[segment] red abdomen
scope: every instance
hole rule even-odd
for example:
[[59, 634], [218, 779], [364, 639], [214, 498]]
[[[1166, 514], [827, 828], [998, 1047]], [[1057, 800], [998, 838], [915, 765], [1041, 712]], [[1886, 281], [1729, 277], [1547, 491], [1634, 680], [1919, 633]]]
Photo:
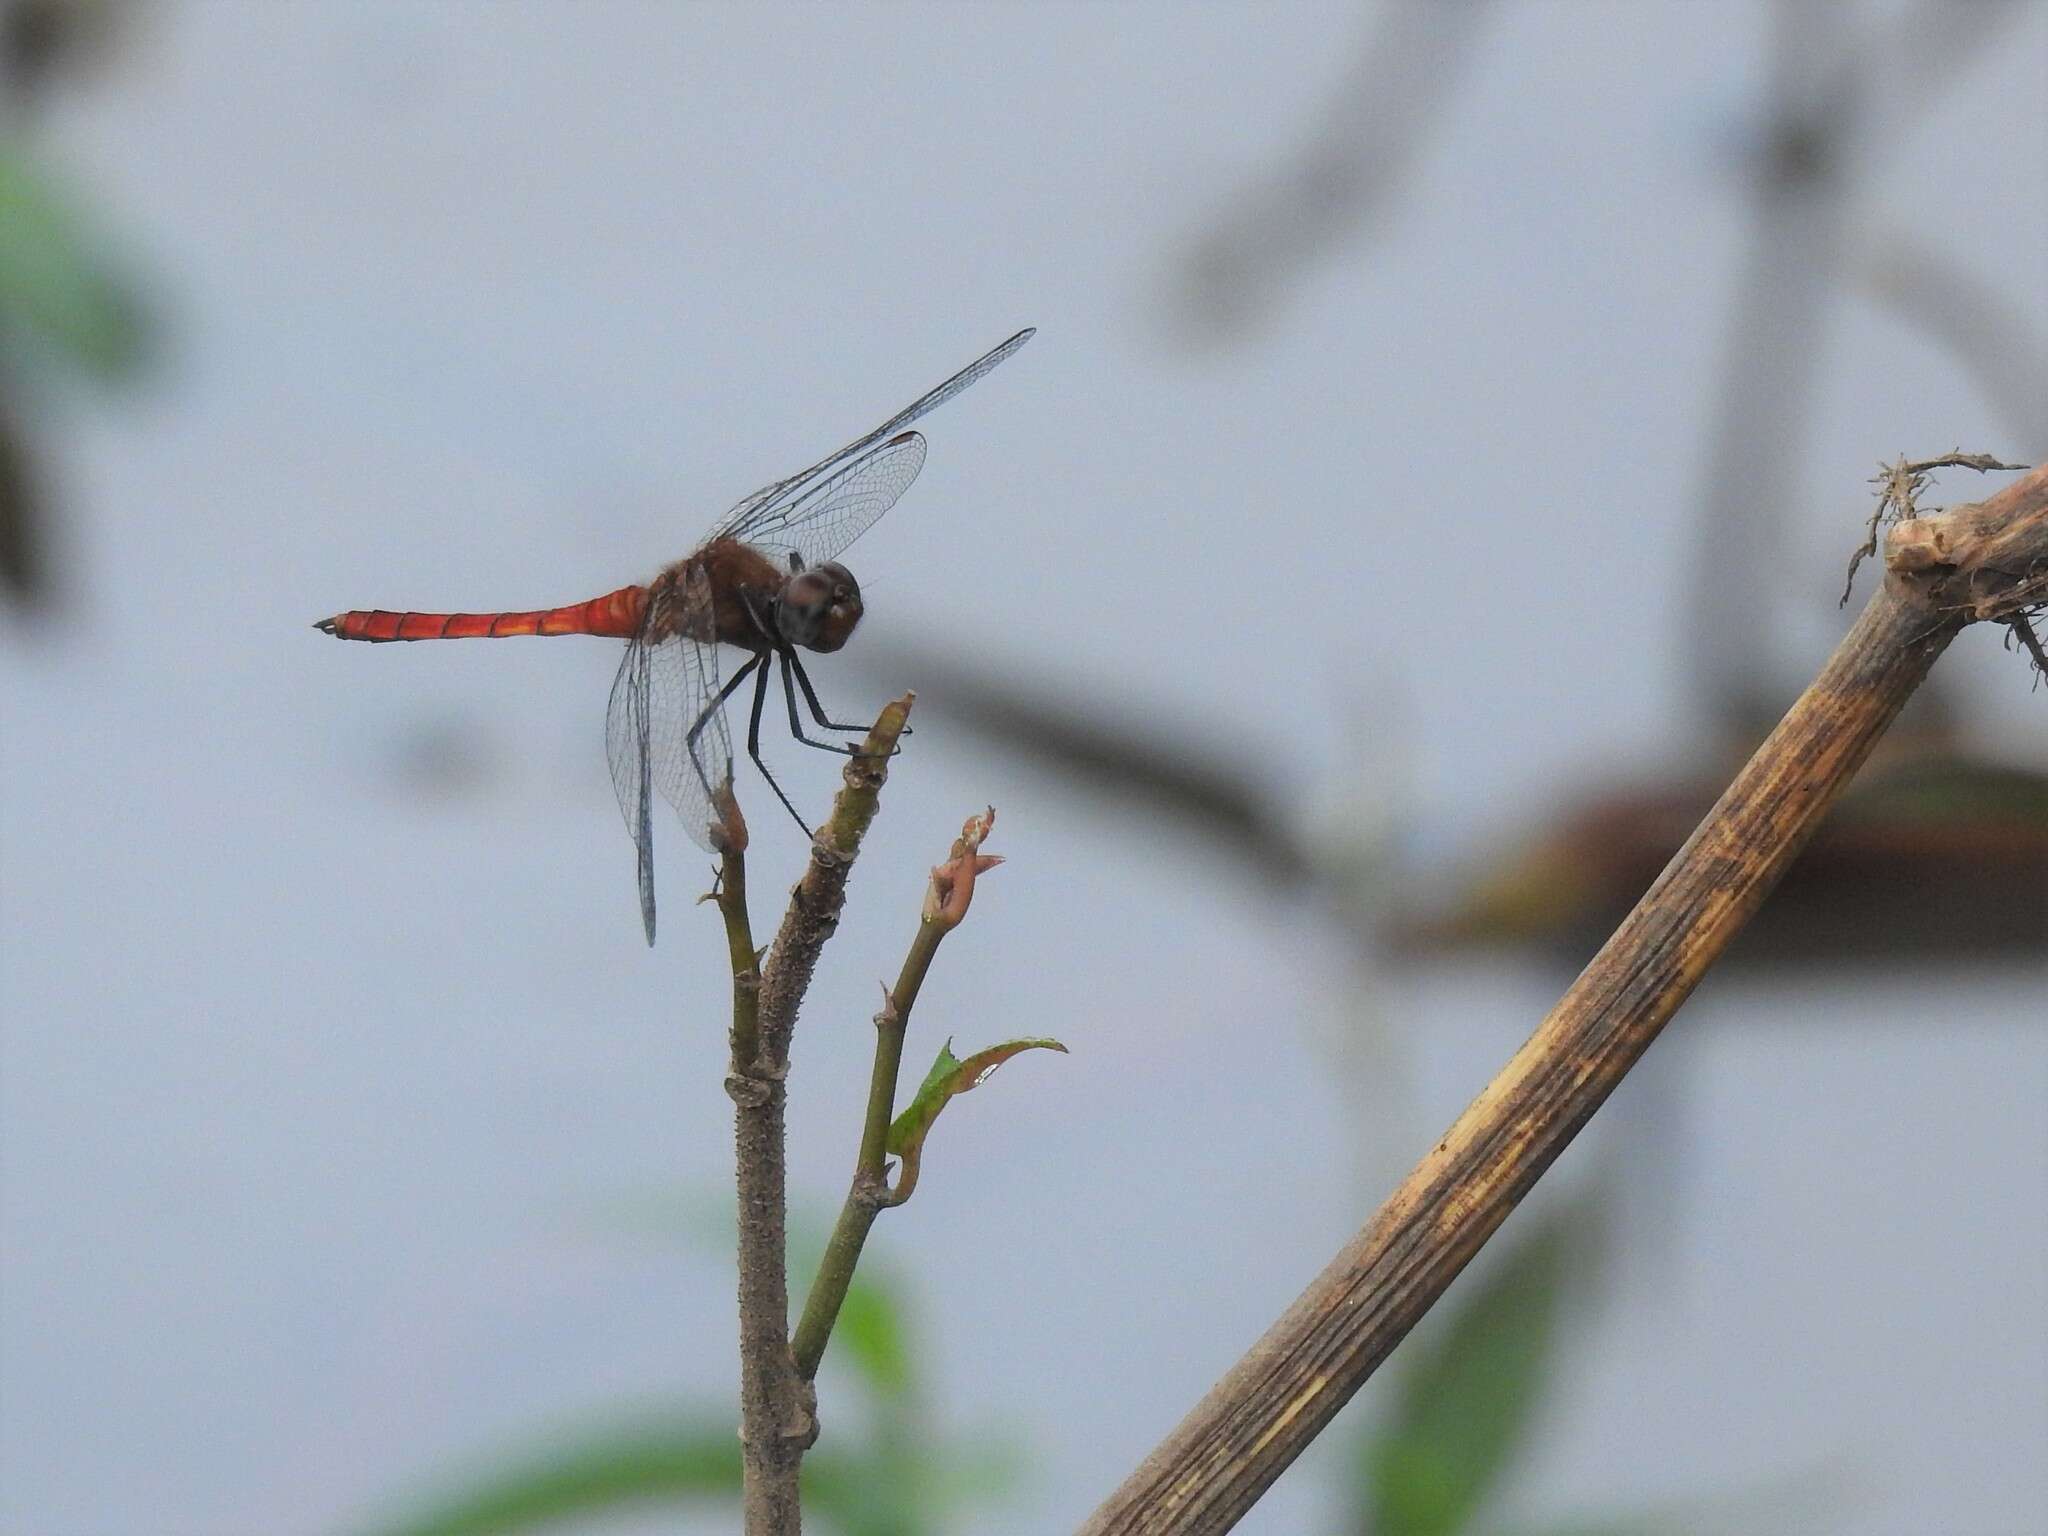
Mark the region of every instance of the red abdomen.
[[453, 614], [375, 610], [350, 611], [318, 622], [315, 627], [338, 638], [376, 642], [452, 638], [491, 638], [528, 635], [586, 634], [629, 639], [638, 632], [648, 601], [645, 587], [629, 586], [579, 604], [545, 610], [475, 614]]

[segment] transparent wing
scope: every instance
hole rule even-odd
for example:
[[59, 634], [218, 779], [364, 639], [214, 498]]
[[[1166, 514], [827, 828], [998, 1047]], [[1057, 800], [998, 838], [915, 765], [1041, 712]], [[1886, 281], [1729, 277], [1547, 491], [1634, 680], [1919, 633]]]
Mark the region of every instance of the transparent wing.
[[746, 528], [805, 492], [815, 480], [876, 445], [896, 436], [912, 423], [962, 391], [1006, 360], [1035, 334], [1035, 328], [1025, 328], [869, 432], [797, 474], [760, 488], [737, 504], [707, 538], [734, 537], [751, 542]]
[[655, 924], [650, 803], [648, 695], [649, 691], [649, 649], [644, 618], [641, 632], [628, 642], [626, 653], [612, 687], [607, 714], [607, 749], [616, 795], [637, 852], [638, 887], [645, 931], [650, 947], [654, 942]]
[[897, 502], [920, 472], [926, 457], [926, 441], [918, 432], [906, 432], [870, 450], [790, 497], [764, 507], [730, 536], [772, 554], [796, 555], [806, 567], [832, 560]]
[[711, 634], [711, 591], [702, 566], [693, 569], [686, 583], [661, 583], [651, 591], [641, 628], [631, 641], [614, 683], [607, 714], [608, 755], [619, 805], [636, 848], [638, 881], [644, 928], [651, 946], [655, 933], [651, 811], [653, 789], [674, 807], [694, 843], [715, 852], [711, 830], [717, 793], [730, 787], [732, 764], [730, 737], [720, 698], [716, 647], [691, 638], [692, 634]]
[[649, 653], [650, 769], [655, 787], [677, 812], [691, 840], [707, 851], [717, 851], [712, 834], [717, 796], [730, 790], [733, 764], [730, 736], [722, 705], [717, 647], [689, 637], [713, 632], [711, 590], [702, 566], [692, 569], [678, 628]]

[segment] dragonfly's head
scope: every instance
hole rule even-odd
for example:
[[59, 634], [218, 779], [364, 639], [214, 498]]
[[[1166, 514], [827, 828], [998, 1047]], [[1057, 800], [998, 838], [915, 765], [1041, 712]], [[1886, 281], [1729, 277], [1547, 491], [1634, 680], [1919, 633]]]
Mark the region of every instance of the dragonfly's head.
[[864, 611], [858, 583], [844, 566], [830, 562], [794, 572], [784, 585], [777, 604], [777, 625], [783, 638], [794, 645], [821, 652], [834, 652], [844, 645], [860, 621]]

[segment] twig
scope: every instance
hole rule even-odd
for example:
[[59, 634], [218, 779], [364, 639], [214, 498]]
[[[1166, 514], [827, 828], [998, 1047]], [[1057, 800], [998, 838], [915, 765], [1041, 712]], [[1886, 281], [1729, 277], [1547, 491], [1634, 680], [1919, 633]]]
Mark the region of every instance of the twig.
[[892, 1190], [886, 1176], [887, 1145], [908, 1018], [941, 941], [965, 918], [977, 876], [1001, 863], [1001, 858], [978, 852], [994, 823], [994, 809], [968, 820], [946, 863], [934, 869], [915, 935], [894, 988], [885, 993], [883, 1009], [874, 1017], [877, 1041], [862, 1137], [851, 1187], [809, 1293], [792, 1343], [797, 1372], [806, 1382], [814, 1378], [870, 1230], [880, 1211], [907, 1201], [915, 1186], [915, 1169], [907, 1159], [897, 1186]]
[[798, 1475], [803, 1454], [818, 1436], [814, 1391], [795, 1369], [788, 1342], [785, 1129], [786, 1080], [794, 1021], [819, 953], [836, 924], [853, 856], [877, 808], [879, 792], [912, 700], [908, 695], [885, 708], [859, 752], [849, 759], [831, 820], [814, 840], [810, 865], [793, 893], [764, 970], [759, 968], [745, 903], [745, 827], [727, 795], [714, 833], [724, 845], [716, 899], [725, 918], [734, 977], [734, 1016], [727, 1090], [735, 1103], [739, 1241], [739, 1289], [744, 1526], [747, 1536], [791, 1536], [800, 1529]]
[[753, 1536], [799, 1530], [796, 1475], [806, 1437], [805, 1420], [783, 1344], [787, 1315], [783, 1075], [760, 1055], [759, 1006], [761, 978], [747, 903], [745, 854], [746, 832], [728, 792], [712, 834], [723, 850], [713, 896], [725, 922], [732, 975], [733, 1003], [727, 1093], [734, 1100], [739, 1221], [738, 1292], [745, 1530]]
[[767, 959], [764, 973], [761, 1008], [764, 1054], [786, 1061], [796, 1016], [823, 945], [836, 927], [851, 864], [878, 807], [879, 793], [887, 775], [887, 763], [903, 733], [915, 695], [910, 693], [884, 707], [860, 752], [849, 758], [843, 775], [845, 786], [835, 801], [832, 817], [813, 839], [810, 863], [792, 894], [790, 904]]
[[2027, 653], [2034, 663], [2037, 681], [2048, 680], [2048, 651], [2032, 627], [2027, 613], [2014, 614], [2008, 621], [2014, 639]]
[[1229, 1530], [1391, 1352], [1594, 1113], [1762, 902], [1941, 651], [1972, 618], [2000, 622], [2043, 596], [2039, 583], [2048, 576], [2048, 469], [2016, 481], [1985, 503], [1898, 525], [1887, 542], [1888, 577], [1827, 663], [1624, 922], [1523, 1047], [1308, 1289], [1081, 1528], [1082, 1536], [1210, 1535]]

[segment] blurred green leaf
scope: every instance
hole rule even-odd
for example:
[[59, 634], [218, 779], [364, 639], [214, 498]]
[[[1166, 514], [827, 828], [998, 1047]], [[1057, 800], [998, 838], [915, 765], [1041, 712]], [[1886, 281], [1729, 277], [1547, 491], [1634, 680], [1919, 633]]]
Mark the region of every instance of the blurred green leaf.
[[99, 261], [72, 210], [20, 155], [17, 145], [0, 144], [0, 320], [40, 337], [77, 363], [108, 379], [129, 372], [141, 358], [144, 340], [139, 305]]
[[1365, 1528], [1376, 1536], [1452, 1536], [1467, 1529], [1500, 1475], [1520, 1447], [1546, 1386], [1563, 1274], [1570, 1244], [1584, 1236], [1584, 1224], [1560, 1217], [1538, 1227], [1510, 1250], [1477, 1287], [1460, 1296], [1446, 1326], [1406, 1361], [1392, 1421], [1366, 1447]]
[[646, 1504], [673, 1505], [710, 1499], [738, 1501], [741, 1484], [741, 1454], [734, 1421], [693, 1415], [663, 1424], [621, 1425], [568, 1438], [562, 1443], [507, 1462], [504, 1468], [442, 1499], [418, 1517], [375, 1528], [380, 1536], [510, 1536], [514, 1533], [545, 1530], [567, 1521]]
[[928, 1447], [922, 1457], [892, 1452], [889, 1448], [821, 1457], [816, 1449], [806, 1454], [801, 1475], [801, 1493], [806, 1519], [820, 1522], [847, 1536], [924, 1536], [940, 1527], [939, 1515], [925, 1495], [932, 1467], [940, 1453]]
[[[998, 1433], [967, 1433], [954, 1440], [919, 1409], [915, 1316], [904, 1281], [869, 1260], [849, 1291], [834, 1335], [844, 1347], [834, 1352], [873, 1392], [867, 1415], [843, 1417], [827, 1407], [827, 1440], [806, 1454], [801, 1477], [805, 1511], [817, 1528], [846, 1536], [927, 1536], [950, 1527], [956, 1512], [1013, 1488], [1022, 1478], [1023, 1456]], [[736, 1407], [731, 1416], [714, 1413], [626, 1422], [580, 1432], [503, 1457], [497, 1470], [453, 1491], [408, 1520], [376, 1526], [374, 1536], [499, 1536], [582, 1529], [594, 1521], [640, 1508], [738, 1507], [742, 1475]], [[733, 1241], [729, 1199], [665, 1195], [613, 1202], [604, 1215], [603, 1229], [673, 1235], [729, 1252]], [[792, 1276], [814, 1273], [826, 1228], [798, 1213], [788, 1221]]]
[[[633, 1510], [727, 1504], [737, 1508], [743, 1484], [741, 1450], [734, 1421], [698, 1414], [664, 1423], [615, 1425], [566, 1438], [559, 1446], [537, 1451], [443, 1498], [418, 1517], [374, 1528], [375, 1536], [517, 1536], [521, 1533], [581, 1528], [592, 1520]], [[915, 1536], [930, 1528], [911, 1502], [920, 1480], [886, 1475], [876, 1457], [815, 1450], [806, 1457], [801, 1476], [805, 1511], [822, 1527], [847, 1536]]]
[[845, 1296], [833, 1335], [843, 1362], [853, 1367], [879, 1398], [900, 1399], [910, 1392], [914, 1378], [905, 1302], [900, 1287], [884, 1274], [856, 1274]]
[[907, 1463], [883, 1455], [826, 1451], [816, 1448], [806, 1454], [800, 1475], [801, 1495], [806, 1518], [845, 1536], [925, 1536], [943, 1525], [943, 1513], [926, 1494], [934, 1464], [944, 1451], [928, 1445], [918, 1459]]
[[815, 1515], [844, 1536], [919, 1536], [956, 1527], [957, 1512], [1010, 1490], [1020, 1480], [1023, 1457], [1007, 1447], [990, 1448], [974, 1438], [937, 1445], [922, 1431], [820, 1461], [818, 1449], [806, 1454], [802, 1488], [806, 1517]]
[[918, 1155], [925, 1137], [948, 1100], [981, 1084], [1004, 1062], [1026, 1050], [1040, 1048], [1066, 1053], [1066, 1046], [1049, 1037], [1030, 1037], [1009, 1041], [980, 1051], [963, 1060], [953, 1056], [950, 1039], [942, 1046], [933, 1065], [908, 1106], [891, 1124], [886, 1147], [890, 1154], [909, 1159]]
[[930, 1505], [942, 1524], [952, 1511], [1005, 1497], [1025, 1481], [1030, 1462], [1018, 1437], [985, 1430], [948, 1444], [943, 1457], [928, 1460], [925, 1477]]

